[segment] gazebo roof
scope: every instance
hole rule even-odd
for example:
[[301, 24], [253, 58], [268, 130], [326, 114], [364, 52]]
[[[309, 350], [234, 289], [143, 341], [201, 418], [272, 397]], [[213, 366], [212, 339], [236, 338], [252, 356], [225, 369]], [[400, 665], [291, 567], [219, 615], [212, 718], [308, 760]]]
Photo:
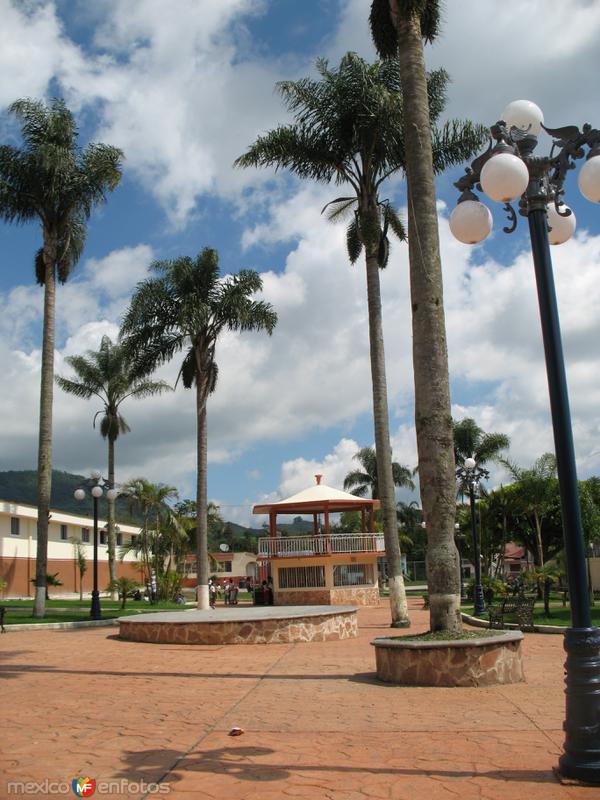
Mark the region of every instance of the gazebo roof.
[[367, 498], [362, 498], [320, 483], [301, 491], [294, 495], [278, 502], [254, 505], [253, 514], [270, 514], [271, 512], [289, 514], [297, 512], [302, 514], [311, 513], [322, 513], [326, 511], [331, 513], [368, 508], [379, 509], [380, 501]]

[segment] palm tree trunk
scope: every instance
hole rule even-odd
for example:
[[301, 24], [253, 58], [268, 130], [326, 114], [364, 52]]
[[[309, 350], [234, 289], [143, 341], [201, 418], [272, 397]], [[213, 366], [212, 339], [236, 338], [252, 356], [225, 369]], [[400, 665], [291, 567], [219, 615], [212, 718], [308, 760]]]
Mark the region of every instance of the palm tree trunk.
[[[109, 573], [109, 580], [111, 588], [111, 600], [119, 600], [119, 594], [116, 585], [116, 571], [115, 554], [116, 546], [115, 523], [115, 500], [108, 500], [107, 529], [107, 546]], [[115, 441], [109, 435], [108, 440], [108, 478], [109, 488], [113, 489], [115, 485]]]
[[398, 533], [398, 524], [392, 468], [384, 345], [382, 311], [379, 269], [376, 246], [370, 245], [365, 247], [366, 264], [370, 354], [373, 401], [373, 411], [379, 499], [381, 504], [386, 555], [388, 566], [390, 604], [392, 627], [410, 627], [404, 582], [402, 572], [401, 556]]
[[454, 539], [455, 497], [455, 473], [443, 291], [426, 76], [419, 16], [414, 12], [397, 20], [399, 55], [405, 126], [408, 203], [408, 224], [413, 343], [413, 363], [415, 386], [415, 414], [421, 497], [428, 538], [427, 561], [431, 630], [460, 631], [459, 558]]
[[206, 407], [206, 393], [198, 380], [196, 393], [197, 411], [197, 496], [196, 500], [197, 548], [197, 608], [201, 610], [209, 609], [208, 572], [207, 489], [207, 430]]
[[48, 539], [52, 473], [52, 423], [54, 371], [55, 321], [56, 285], [55, 274], [56, 252], [57, 246], [55, 237], [44, 232], [44, 306], [40, 398], [38, 462], [37, 513], [36, 586], [33, 617], [41, 618], [45, 616]]

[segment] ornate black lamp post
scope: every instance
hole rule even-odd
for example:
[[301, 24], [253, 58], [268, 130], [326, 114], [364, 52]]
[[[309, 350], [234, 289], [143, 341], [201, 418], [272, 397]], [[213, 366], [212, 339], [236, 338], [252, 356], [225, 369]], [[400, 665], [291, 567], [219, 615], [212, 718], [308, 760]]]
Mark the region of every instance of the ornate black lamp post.
[[[98, 586], [98, 500], [103, 494], [103, 487], [104, 483], [100, 473], [94, 471], [84, 485], [89, 488], [93, 499], [93, 587], [90, 614], [91, 619], [96, 620], [101, 619], [101, 613], [100, 600]], [[79, 488], [74, 491], [74, 496], [77, 500], [81, 501], [85, 499], [86, 493], [84, 488]], [[118, 490], [114, 489], [108, 489], [106, 493], [109, 500], [114, 500], [118, 495]]]
[[480, 616], [486, 612], [481, 579], [481, 563], [478, 532], [477, 531], [475, 503], [475, 491], [481, 480], [489, 478], [489, 472], [478, 466], [473, 458], [466, 458], [463, 464], [458, 467], [456, 471], [457, 478], [462, 485], [468, 486], [470, 502], [472, 538], [473, 559], [475, 568], [474, 601], [474, 616]]
[[[557, 462], [571, 609], [572, 627], [565, 632], [566, 668], [566, 711], [564, 752], [559, 761], [559, 770], [564, 776], [592, 783], [600, 783], [600, 637], [598, 629], [591, 625], [590, 603], [586, 585], [586, 565], [568, 395], [549, 244], [560, 244], [571, 236], [575, 228], [575, 216], [562, 200], [566, 173], [575, 167], [575, 160], [588, 156], [578, 175], [579, 188], [587, 199], [600, 203], [600, 131], [587, 124], [580, 130], [576, 125], [551, 130], [543, 125], [543, 114], [536, 105], [527, 101], [515, 101], [506, 108], [500, 121], [490, 128], [495, 145], [474, 161], [455, 185], [462, 193], [450, 219], [451, 230], [460, 241], [473, 244], [482, 241], [491, 231], [491, 214], [474, 193], [474, 188], [484, 192], [492, 199], [503, 203], [511, 224], [503, 230], [510, 234], [516, 229], [517, 215], [510, 203], [518, 199], [519, 214], [528, 218], [542, 329]], [[553, 145], [549, 156], [533, 156], [541, 127], [553, 138]]]

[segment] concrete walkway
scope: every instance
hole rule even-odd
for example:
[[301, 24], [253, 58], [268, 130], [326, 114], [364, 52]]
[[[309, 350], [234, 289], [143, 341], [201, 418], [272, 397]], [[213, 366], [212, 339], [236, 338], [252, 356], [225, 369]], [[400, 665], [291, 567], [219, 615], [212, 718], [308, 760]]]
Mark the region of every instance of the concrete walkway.
[[[124, 781], [109, 792], [95, 796], [134, 798], [164, 796], [177, 800], [205, 799], [255, 800], [384, 800], [596, 800], [599, 789], [559, 785], [552, 772], [561, 751], [564, 702], [562, 636], [526, 634], [524, 646], [527, 683], [483, 689], [402, 688], [379, 683], [374, 676], [374, 652], [369, 643], [374, 637], [389, 634], [389, 611], [384, 605], [359, 611], [360, 638], [334, 642], [272, 645], [206, 646], [151, 645], [120, 641], [111, 629], [14, 633], [0, 637], [2, 718], [0, 797], [54, 797], [44, 780], [70, 783], [75, 776], [88, 776], [98, 781]], [[412, 600], [413, 631], [426, 630], [429, 616]], [[9, 791], [9, 781], [37, 781], [37, 791]], [[141, 783], [159, 782], [170, 794], [147, 793]], [[240, 737], [227, 736], [234, 725], [245, 729]]]

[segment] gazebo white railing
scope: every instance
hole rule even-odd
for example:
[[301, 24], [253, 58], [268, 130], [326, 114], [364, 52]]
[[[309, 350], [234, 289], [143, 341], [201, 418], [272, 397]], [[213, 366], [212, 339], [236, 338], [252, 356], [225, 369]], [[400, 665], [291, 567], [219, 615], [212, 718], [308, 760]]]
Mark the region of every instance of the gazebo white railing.
[[383, 534], [375, 533], [353, 533], [351, 534], [338, 534], [311, 536], [281, 537], [261, 537], [258, 541], [258, 557], [266, 558], [310, 556], [337, 553], [379, 553], [384, 554], [385, 548]]

